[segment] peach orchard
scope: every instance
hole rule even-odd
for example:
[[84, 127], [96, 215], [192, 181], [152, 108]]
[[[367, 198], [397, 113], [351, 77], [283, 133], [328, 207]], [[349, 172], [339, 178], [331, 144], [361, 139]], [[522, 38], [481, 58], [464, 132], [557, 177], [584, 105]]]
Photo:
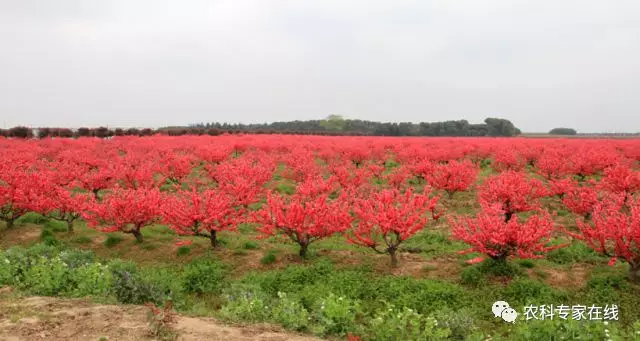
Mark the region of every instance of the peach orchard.
[[[450, 237], [468, 244], [467, 253], [475, 253], [472, 263], [491, 259], [504, 263], [513, 258], [543, 258], [548, 251], [566, 245], [552, 241], [578, 239], [614, 262], [628, 262], [630, 280], [640, 283], [640, 170], [640, 142], [633, 140], [478, 138], [411, 138], [223, 135], [171, 137], [167, 136], [28, 140], [0, 139], [0, 217], [9, 229], [16, 228], [14, 222], [27, 212], [35, 212], [66, 223], [70, 234], [80, 218], [92, 228], [108, 233], [117, 231], [130, 234], [143, 243], [142, 229], [155, 224], [164, 224], [180, 235], [208, 238], [213, 249], [219, 247], [217, 232], [236, 231], [240, 223], [252, 226], [260, 238], [273, 238], [297, 244], [300, 257], [305, 257], [315, 241], [332, 236], [343, 236], [344, 241], [388, 255], [392, 266], [397, 266], [399, 246], [418, 232], [444, 225]], [[469, 213], [456, 213], [452, 206], [460, 195], [471, 198], [477, 209]], [[571, 222], [562, 224], [555, 219], [558, 209], [571, 212]]]

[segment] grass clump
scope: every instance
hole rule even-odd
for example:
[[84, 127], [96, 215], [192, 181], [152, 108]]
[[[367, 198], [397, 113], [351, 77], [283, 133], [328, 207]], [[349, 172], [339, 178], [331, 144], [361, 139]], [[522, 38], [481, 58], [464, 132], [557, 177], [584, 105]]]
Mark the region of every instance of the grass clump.
[[189, 246], [179, 246], [177, 250], [177, 256], [185, 256], [190, 254], [191, 252], [191, 247]]
[[68, 230], [66, 223], [59, 221], [53, 220], [49, 220], [44, 224], [44, 228], [56, 233], [63, 232], [67, 232]]
[[40, 214], [33, 212], [28, 212], [16, 220], [16, 224], [22, 225], [25, 224], [35, 224], [40, 225], [44, 224], [49, 221], [49, 218]]
[[602, 257], [599, 255], [584, 243], [579, 241], [574, 241], [567, 246], [556, 249], [549, 252], [546, 257], [547, 260], [553, 263], [562, 265], [580, 263], [596, 263], [602, 260]]
[[244, 243], [243, 248], [247, 250], [257, 249], [259, 248], [258, 243], [257, 243], [253, 241], [248, 241]]
[[271, 251], [270, 250], [267, 254], [262, 257], [260, 261], [262, 265], [267, 265], [275, 263], [277, 260], [275, 252]]
[[71, 240], [73, 243], [80, 244], [88, 244], [92, 242], [92, 240], [90, 237], [86, 236], [79, 236], [75, 237]]
[[226, 284], [224, 280], [228, 272], [227, 267], [223, 264], [214, 260], [206, 258], [198, 259], [185, 266], [183, 274], [183, 287], [185, 292], [198, 294], [213, 293], [220, 293]]
[[120, 234], [110, 234], [112, 233], [108, 234], [104, 242], [104, 246], [108, 248], [111, 248], [121, 243], [124, 239]]

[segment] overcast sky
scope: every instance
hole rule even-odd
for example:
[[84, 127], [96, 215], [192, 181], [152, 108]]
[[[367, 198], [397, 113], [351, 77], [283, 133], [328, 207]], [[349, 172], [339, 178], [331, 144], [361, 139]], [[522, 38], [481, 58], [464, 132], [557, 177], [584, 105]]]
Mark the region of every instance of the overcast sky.
[[323, 118], [331, 114], [378, 121], [433, 121], [465, 119], [477, 124], [489, 116], [508, 118], [525, 132], [547, 131], [556, 126], [574, 127], [582, 132], [609, 131], [640, 131], [640, 0], [467, 0], [417, 1], [243, 0], [0, 0], [0, 121], [6, 127], [17, 125], [42, 126], [162, 126], [214, 121], [250, 123]]

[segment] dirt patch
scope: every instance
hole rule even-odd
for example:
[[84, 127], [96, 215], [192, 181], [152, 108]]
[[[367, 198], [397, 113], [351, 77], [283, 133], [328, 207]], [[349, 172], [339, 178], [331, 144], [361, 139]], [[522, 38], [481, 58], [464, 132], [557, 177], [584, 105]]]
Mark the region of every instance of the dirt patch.
[[38, 240], [40, 236], [41, 232], [41, 227], [37, 225], [31, 224], [27, 224], [23, 225], [17, 225], [11, 229], [7, 229], [3, 227], [0, 227], [0, 245], [3, 248], [8, 248], [15, 245], [20, 244], [30, 244]]
[[[150, 335], [147, 319], [148, 308], [139, 306], [103, 305], [94, 304], [85, 299], [63, 299], [46, 297], [10, 298], [2, 296], [0, 300], [0, 341], [29, 340], [65, 341], [105, 340], [131, 341], [138, 340], [157, 340]], [[211, 318], [201, 318], [178, 316], [173, 328], [178, 334], [178, 340], [190, 341], [203, 340], [247, 341], [255, 340], [266, 341], [311, 341], [320, 339], [287, 332], [271, 325], [225, 325]]]
[[571, 288], [575, 289], [583, 287], [588, 279], [591, 272], [591, 268], [581, 264], [572, 266], [569, 270], [563, 270], [551, 268], [544, 269], [546, 276], [545, 281], [550, 285], [556, 288]]
[[445, 257], [441, 257], [427, 260], [421, 256], [409, 253], [400, 253], [398, 268], [392, 270], [392, 275], [409, 276], [419, 278], [430, 278], [434, 279], [457, 278], [461, 270], [455, 258]]

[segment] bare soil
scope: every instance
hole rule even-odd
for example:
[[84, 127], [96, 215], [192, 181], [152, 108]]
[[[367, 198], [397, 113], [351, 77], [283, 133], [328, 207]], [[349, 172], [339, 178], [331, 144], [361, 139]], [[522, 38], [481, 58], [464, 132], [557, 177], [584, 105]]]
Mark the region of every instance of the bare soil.
[[[86, 299], [64, 299], [49, 297], [11, 297], [9, 288], [1, 288], [0, 293], [0, 341], [23, 341], [38, 340], [57, 341], [104, 340], [113, 341], [162, 340], [151, 335], [147, 317], [149, 309], [143, 306], [123, 305], [101, 305], [92, 303]], [[175, 323], [170, 328], [177, 333], [177, 340], [187, 341], [206, 340], [245, 341], [312, 341], [320, 339], [284, 331], [280, 328], [268, 325], [226, 325], [212, 318], [187, 317], [178, 315]]]

